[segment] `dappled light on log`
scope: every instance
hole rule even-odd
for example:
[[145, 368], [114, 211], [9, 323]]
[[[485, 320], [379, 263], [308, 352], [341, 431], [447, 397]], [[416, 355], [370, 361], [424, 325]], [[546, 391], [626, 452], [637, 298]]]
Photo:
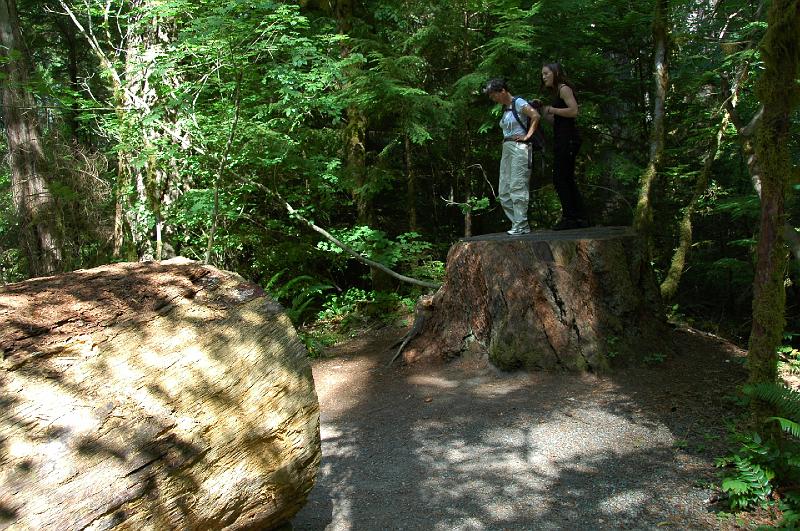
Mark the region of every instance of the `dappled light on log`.
[[622, 226], [561, 231], [539, 231], [512, 238], [503, 233], [462, 239], [450, 248], [444, 284], [433, 296], [421, 302], [419, 333], [403, 354], [405, 362], [441, 362], [466, 354], [486, 358], [501, 369], [554, 369], [604, 371], [639, 360], [646, 355], [667, 355], [672, 347], [663, 340], [667, 333], [659, 292], [641, 240], [631, 229]]
[[0, 374], [0, 526], [36, 529], [102, 529], [119, 525], [131, 529], [263, 529], [285, 522], [302, 507], [314, 482], [320, 459], [318, 402], [305, 350], [281, 307], [240, 276], [180, 259], [176, 263], [121, 264], [10, 285], [0, 289], [0, 345], [4, 354]]

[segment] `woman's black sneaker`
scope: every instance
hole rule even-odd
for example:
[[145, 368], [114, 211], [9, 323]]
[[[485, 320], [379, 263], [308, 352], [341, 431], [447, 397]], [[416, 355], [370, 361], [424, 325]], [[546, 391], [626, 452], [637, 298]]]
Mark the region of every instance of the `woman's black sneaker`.
[[557, 231], [579, 228], [580, 226], [577, 220], [569, 218], [563, 218], [557, 222], [551, 229]]
[[552, 230], [566, 230], [589, 227], [590, 225], [588, 221], [582, 218], [561, 218], [552, 228]]

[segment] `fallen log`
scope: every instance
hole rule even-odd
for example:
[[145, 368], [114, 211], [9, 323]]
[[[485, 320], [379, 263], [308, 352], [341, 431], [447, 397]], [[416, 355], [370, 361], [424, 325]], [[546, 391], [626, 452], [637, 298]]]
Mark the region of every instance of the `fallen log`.
[[665, 356], [673, 349], [662, 340], [667, 336], [665, 318], [657, 285], [641, 241], [631, 229], [622, 226], [561, 231], [539, 231], [516, 237], [498, 234], [466, 238], [456, 243], [449, 251], [444, 284], [426, 303], [424, 324], [403, 353], [405, 363], [447, 361], [468, 352], [485, 356], [500, 369], [554, 369], [603, 371], [650, 356]]
[[234, 274], [182, 259], [159, 263], [117, 264], [63, 275], [32, 280], [0, 288], [0, 475], [0, 529], [203, 529], [269, 529], [288, 520], [302, 507], [313, 485], [320, 461], [319, 408], [306, 351], [281, 307], [269, 299], [259, 287]]

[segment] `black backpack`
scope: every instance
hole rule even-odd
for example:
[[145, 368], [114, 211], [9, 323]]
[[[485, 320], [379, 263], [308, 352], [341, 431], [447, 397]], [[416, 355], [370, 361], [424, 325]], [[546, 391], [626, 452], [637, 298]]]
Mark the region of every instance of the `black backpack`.
[[[543, 152], [546, 145], [545, 138], [540, 124], [528, 142], [531, 146], [529, 153], [528, 168], [533, 168], [533, 152], [538, 151]], [[525, 120], [523, 121], [516, 109], [516, 100], [521, 99], [538, 111], [541, 106], [538, 102], [532, 102], [518, 96], [513, 98], [511, 106], [511, 110], [514, 117], [521, 127], [527, 132], [530, 124], [530, 117], [524, 116]], [[544, 156], [541, 157], [542, 167], [542, 171], [544, 171]]]

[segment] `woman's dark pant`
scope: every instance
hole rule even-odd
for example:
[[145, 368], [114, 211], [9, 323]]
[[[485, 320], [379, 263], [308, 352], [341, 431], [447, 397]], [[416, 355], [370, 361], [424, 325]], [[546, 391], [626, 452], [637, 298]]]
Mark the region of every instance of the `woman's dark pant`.
[[560, 142], [555, 145], [553, 176], [553, 183], [562, 207], [562, 217], [566, 219], [578, 219], [584, 217], [582, 199], [575, 180], [575, 161], [579, 145], [572, 142]]

